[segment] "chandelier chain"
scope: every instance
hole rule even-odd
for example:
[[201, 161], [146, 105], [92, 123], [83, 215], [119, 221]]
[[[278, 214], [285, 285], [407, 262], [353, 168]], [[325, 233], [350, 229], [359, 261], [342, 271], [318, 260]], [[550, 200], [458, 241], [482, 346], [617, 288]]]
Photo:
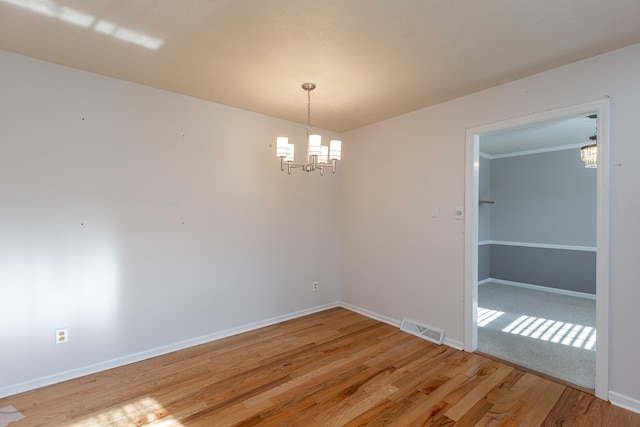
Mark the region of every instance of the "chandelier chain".
[[309, 106], [311, 105], [310, 98], [311, 88], [307, 89], [308, 97], [308, 110], [307, 123], [307, 127], [309, 131], [311, 130], [310, 119], [311, 115], [310, 110], [311, 107]]

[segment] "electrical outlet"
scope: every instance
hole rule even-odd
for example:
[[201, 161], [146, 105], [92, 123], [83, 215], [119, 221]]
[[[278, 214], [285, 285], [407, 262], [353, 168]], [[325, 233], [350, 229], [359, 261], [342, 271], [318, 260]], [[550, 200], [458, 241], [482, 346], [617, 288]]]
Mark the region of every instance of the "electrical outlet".
[[318, 289], [318, 282], [316, 281], [317, 282], [313, 282], [313, 286], [312, 287], [313, 291], [317, 291]]
[[67, 328], [62, 328], [64, 329], [60, 329], [56, 330], [56, 344], [60, 344], [65, 343], [68, 341], [68, 332]]

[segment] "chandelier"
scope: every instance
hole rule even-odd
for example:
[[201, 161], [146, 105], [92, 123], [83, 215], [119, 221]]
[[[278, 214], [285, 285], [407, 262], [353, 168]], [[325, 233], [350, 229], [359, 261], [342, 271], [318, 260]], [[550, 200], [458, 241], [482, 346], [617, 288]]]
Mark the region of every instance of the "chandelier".
[[[591, 144], [581, 148], [581, 160], [584, 162], [585, 168], [597, 168], [597, 144]], [[589, 139], [595, 139], [593, 136]]]
[[307, 92], [307, 116], [306, 139], [308, 143], [307, 158], [307, 163], [295, 163], [295, 149], [294, 144], [289, 143], [287, 137], [277, 137], [276, 146], [276, 154], [281, 160], [281, 170], [284, 171], [285, 167], [290, 175], [293, 168], [299, 168], [306, 172], [319, 171], [323, 176], [325, 168], [331, 167], [332, 174], [336, 172], [337, 161], [341, 159], [341, 140], [331, 140], [329, 146], [325, 146], [321, 145], [321, 136], [317, 134], [311, 134], [310, 116], [311, 118], [310, 107], [311, 103], [310, 98], [310, 94], [317, 86], [313, 83], [304, 83], [301, 88]]
[[[584, 162], [585, 168], [597, 168], [597, 153], [598, 149], [597, 146], [597, 142], [589, 145], [582, 147], [580, 151], [581, 159]], [[597, 140], [597, 137], [595, 134], [589, 138], [592, 142]], [[592, 115], [587, 116], [592, 119], [596, 119], [598, 115]]]

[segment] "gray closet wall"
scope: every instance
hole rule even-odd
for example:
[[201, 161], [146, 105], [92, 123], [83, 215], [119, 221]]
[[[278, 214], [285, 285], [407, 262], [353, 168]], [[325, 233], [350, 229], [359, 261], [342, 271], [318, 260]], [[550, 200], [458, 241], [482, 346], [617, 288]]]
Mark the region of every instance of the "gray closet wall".
[[479, 204], [479, 242], [484, 244], [479, 245], [479, 280], [493, 278], [586, 293], [595, 294], [596, 226], [596, 169], [586, 169], [580, 159], [579, 148], [487, 160], [482, 158], [480, 164], [479, 200], [492, 200], [495, 204]]

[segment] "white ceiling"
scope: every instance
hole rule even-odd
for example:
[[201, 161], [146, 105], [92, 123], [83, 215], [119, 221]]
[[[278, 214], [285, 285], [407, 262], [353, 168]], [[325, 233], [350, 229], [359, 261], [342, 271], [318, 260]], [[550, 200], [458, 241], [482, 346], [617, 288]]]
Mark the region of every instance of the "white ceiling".
[[491, 157], [499, 157], [516, 153], [553, 149], [558, 147], [575, 146], [582, 146], [596, 143], [589, 138], [595, 136], [597, 121], [586, 114], [574, 117], [570, 117], [506, 129], [483, 134], [480, 135], [480, 152]]
[[316, 82], [317, 88], [312, 94], [312, 125], [342, 132], [622, 47], [640, 42], [640, 0], [189, 0], [0, 0], [0, 48], [65, 65], [302, 123], [306, 122], [306, 93], [299, 87], [304, 81]]

